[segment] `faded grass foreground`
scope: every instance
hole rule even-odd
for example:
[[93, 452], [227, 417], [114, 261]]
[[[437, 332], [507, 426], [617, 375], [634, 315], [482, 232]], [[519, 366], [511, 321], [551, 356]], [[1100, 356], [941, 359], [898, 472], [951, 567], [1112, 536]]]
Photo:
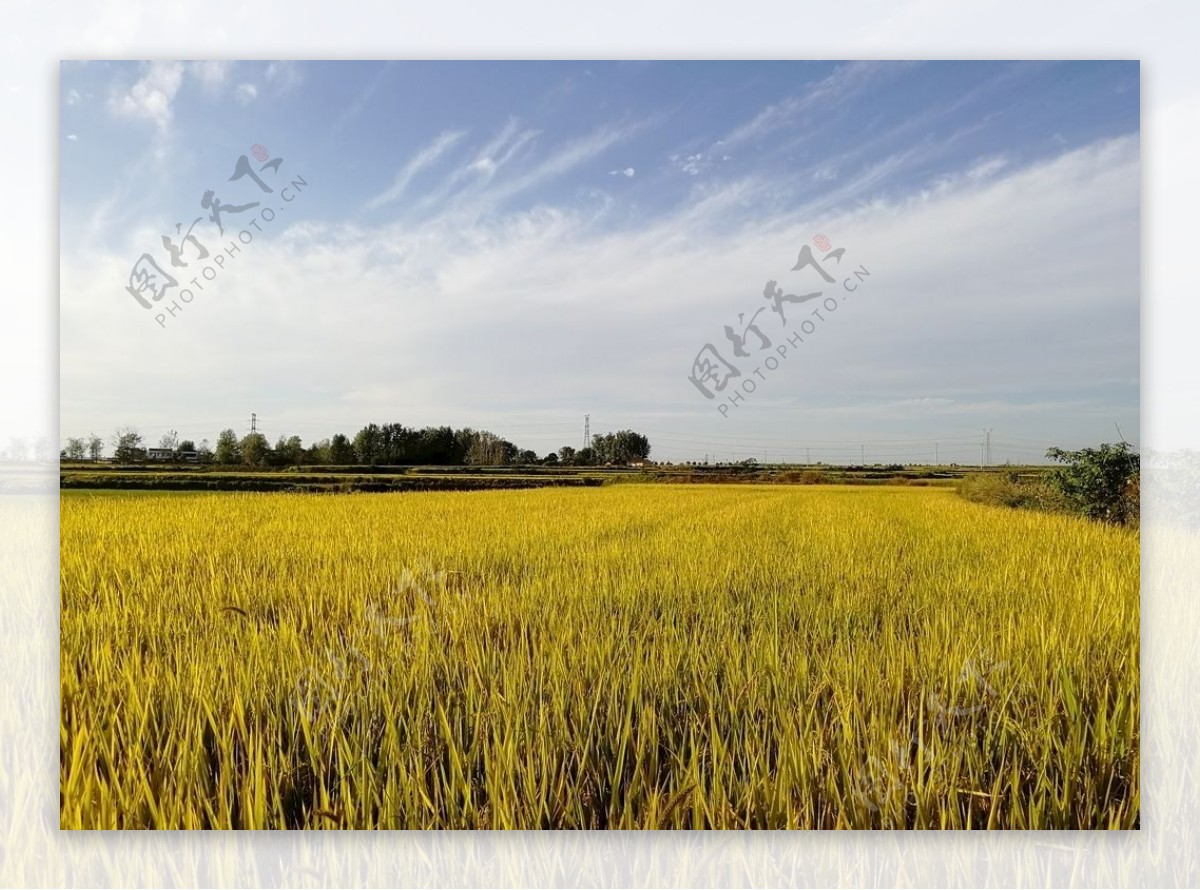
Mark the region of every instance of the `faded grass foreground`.
[[624, 486], [592, 490], [362, 495], [237, 494], [150, 496], [69, 495], [61, 500], [61, 826], [67, 828], [1130, 828], [1139, 821], [1138, 536], [1070, 517], [967, 504], [949, 491], [904, 488]]

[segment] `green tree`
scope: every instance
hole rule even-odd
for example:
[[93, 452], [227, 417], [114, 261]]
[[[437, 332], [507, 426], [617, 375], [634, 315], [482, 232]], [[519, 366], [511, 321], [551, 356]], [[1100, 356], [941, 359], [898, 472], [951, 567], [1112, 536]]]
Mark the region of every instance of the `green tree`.
[[1140, 457], [1126, 441], [1115, 444], [1102, 444], [1098, 449], [1086, 448], [1074, 452], [1052, 447], [1045, 456], [1066, 465], [1050, 474], [1050, 481], [1082, 515], [1092, 519], [1115, 524], [1126, 524], [1138, 521], [1138, 505], [1136, 495], [1130, 495], [1139, 486], [1140, 468]]
[[315, 465], [328, 465], [332, 463], [330, 452], [330, 439], [321, 439], [310, 445], [306, 452], [306, 462]]
[[513, 463], [518, 455], [518, 450], [514, 444], [488, 431], [479, 431], [474, 433], [474, 438], [467, 452], [466, 459], [467, 463], [474, 465], [494, 466]]
[[262, 467], [267, 465], [271, 458], [272, 454], [269, 442], [263, 434], [258, 432], [252, 432], [243, 437], [239, 444], [239, 448], [244, 465], [252, 467]]
[[74, 437], [69, 437], [62, 452], [63, 459], [72, 460], [83, 460], [86, 455], [86, 444], [82, 438]]
[[563, 446], [558, 453], [560, 461], [564, 464], [570, 465], [575, 462], [577, 454], [576, 449], [571, 446]]
[[178, 447], [178, 451], [183, 452], [193, 452], [198, 451], [194, 441], [185, 439], [179, 442]]
[[385, 441], [382, 429], [376, 424], [370, 423], [356, 434], [353, 445], [358, 464], [369, 465], [375, 465], [382, 459]]
[[643, 460], [649, 458], [650, 446], [648, 439], [643, 435], [630, 430], [623, 430], [616, 433], [596, 434], [593, 438], [592, 446], [598, 463], [626, 464], [635, 460]]
[[276, 443], [274, 454], [277, 463], [281, 466], [299, 466], [303, 461], [304, 450], [301, 438], [295, 435], [286, 438], [281, 435]]
[[144, 460], [146, 456], [145, 450], [142, 446], [143, 438], [133, 427], [123, 427], [116, 430], [112, 441], [114, 452], [114, 460], [118, 463], [129, 463]]
[[88, 436], [87, 444], [88, 456], [90, 460], [97, 461], [103, 457], [103, 439], [93, 433]]
[[241, 463], [241, 453], [240, 444], [235, 432], [231, 429], [225, 429], [219, 435], [214, 454], [214, 460], [217, 464], [226, 465], [233, 465]]
[[334, 435], [330, 441], [329, 462], [335, 465], [351, 465], [355, 463], [355, 454], [353, 446], [347, 436], [339, 433]]

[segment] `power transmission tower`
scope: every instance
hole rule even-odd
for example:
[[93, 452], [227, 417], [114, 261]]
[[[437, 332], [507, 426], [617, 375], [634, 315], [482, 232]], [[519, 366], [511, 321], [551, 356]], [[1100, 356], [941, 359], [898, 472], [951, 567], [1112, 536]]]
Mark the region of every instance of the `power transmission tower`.
[[585, 414], [585, 418], [583, 438], [583, 447], [585, 448], [590, 447], [590, 414]]
[[939, 443], [935, 443], [935, 466], [940, 465], [939, 452]]
[[984, 466], [990, 466], [992, 463], [991, 440], [992, 428], [987, 428], [983, 430], [984, 434]]
[[250, 430], [251, 434], [257, 433], [257, 417], [256, 413], [252, 413], [250, 420]]

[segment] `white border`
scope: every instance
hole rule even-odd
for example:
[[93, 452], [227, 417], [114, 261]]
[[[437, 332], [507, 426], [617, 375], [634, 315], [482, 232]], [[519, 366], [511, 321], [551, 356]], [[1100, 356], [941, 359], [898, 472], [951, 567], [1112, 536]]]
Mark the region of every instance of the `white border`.
[[[1197, 308], [1193, 208], [1200, 144], [1200, 75], [1195, 47], [1200, 4], [1163, 2], [1152, 6], [1087, 2], [929, 2], [696, 4], [618, 0], [597, 4], [522, 2], [422, 5], [210, 0], [193, 4], [68, 2], [7, 12], [1, 59], [6, 181], [2, 214], [6, 300], [0, 334], [0, 363], [7, 381], [0, 410], [0, 436], [57, 437], [57, 228], [58, 62], [66, 58], [1141, 58], [1144, 148], [1143, 439], [1149, 449], [1200, 447], [1195, 350]], [[590, 833], [97, 834], [58, 831], [58, 727], [57, 498], [27, 495], [0, 499], [0, 858], [0, 886], [828, 886], [1193, 886], [1200, 882], [1197, 714], [1194, 693], [1200, 679], [1191, 631], [1196, 625], [1200, 547], [1195, 533], [1178, 530], [1166, 506], [1176, 475], [1147, 473], [1143, 535], [1143, 830], [1125, 833], [793, 833]], [[1186, 503], [1200, 509], [1194, 487]]]

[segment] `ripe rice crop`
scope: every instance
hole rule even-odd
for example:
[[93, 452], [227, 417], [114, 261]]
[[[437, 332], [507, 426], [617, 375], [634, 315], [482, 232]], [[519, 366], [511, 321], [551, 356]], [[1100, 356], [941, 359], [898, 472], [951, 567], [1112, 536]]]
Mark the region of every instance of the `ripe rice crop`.
[[1131, 828], [1139, 819], [1139, 540], [1136, 533], [1065, 516], [981, 506], [932, 487], [629, 485], [602, 488], [398, 494], [65, 495], [61, 501], [61, 827], [69, 828]]

